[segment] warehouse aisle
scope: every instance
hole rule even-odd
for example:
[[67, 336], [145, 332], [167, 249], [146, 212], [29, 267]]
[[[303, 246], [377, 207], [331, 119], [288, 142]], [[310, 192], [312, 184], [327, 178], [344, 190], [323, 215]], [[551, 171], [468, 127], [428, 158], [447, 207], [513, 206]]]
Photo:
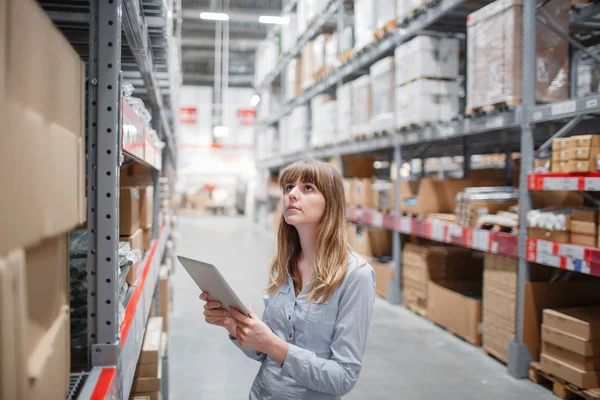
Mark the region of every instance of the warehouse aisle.
[[[404, 309], [377, 298], [376, 305], [361, 377], [356, 389], [344, 399], [391, 399], [414, 400], [442, 398], [453, 399], [554, 399], [551, 392], [526, 380], [517, 381], [508, 376], [505, 367], [484, 354], [480, 348], [476, 348]], [[170, 393], [174, 400], [195, 400], [204, 399], [235, 400], [246, 399], [259, 364], [247, 358], [230, 343], [224, 330], [203, 323], [202, 303], [198, 298], [199, 290], [181, 267], [176, 265], [174, 277], [174, 301], [170, 332]], [[263, 308], [261, 292], [266, 283], [267, 268], [274, 244], [272, 234], [242, 218], [220, 217], [180, 217], [179, 253], [216, 263], [244, 300], [254, 305], [257, 312], [262, 313]]]

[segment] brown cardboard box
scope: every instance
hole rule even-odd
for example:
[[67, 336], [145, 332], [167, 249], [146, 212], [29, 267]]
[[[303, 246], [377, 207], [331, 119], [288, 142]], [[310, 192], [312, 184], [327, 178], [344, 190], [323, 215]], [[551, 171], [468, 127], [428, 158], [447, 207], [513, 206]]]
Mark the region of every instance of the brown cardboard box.
[[583, 356], [591, 356], [600, 354], [600, 337], [591, 341], [584, 340], [578, 337], [566, 332], [550, 327], [546, 325], [542, 325], [541, 337], [544, 342], [556, 345], [564, 349]]
[[27, 373], [28, 366], [27, 315], [26, 264], [24, 251], [18, 250], [12, 252], [5, 257], [0, 259], [0, 390], [0, 399], [16, 399], [25, 398], [28, 385]]
[[150, 249], [152, 245], [152, 227], [148, 228], [144, 228], [143, 231], [143, 247], [142, 245], [143, 250], [142, 252], [150, 250]]
[[144, 377], [154, 377], [158, 376], [159, 364], [138, 364], [136, 367], [135, 378]]
[[542, 334], [542, 355], [546, 355], [556, 359], [578, 369], [585, 371], [589, 371], [600, 370], [600, 354], [589, 356], [584, 356], [545, 341]]
[[595, 163], [591, 163], [590, 161], [574, 160], [570, 160], [567, 167], [567, 171], [564, 172], [589, 172], [595, 169]]
[[561, 150], [554, 150], [552, 153], [552, 161], [554, 162], [563, 161], [567, 161], [571, 159], [570, 152], [570, 151], [575, 149], [563, 149]]
[[573, 208], [571, 215], [571, 219], [575, 221], [580, 221], [596, 223], [598, 220], [598, 209], [594, 208]]
[[160, 364], [161, 362], [160, 356], [161, 350], [161, 343], [163, 328], [163, 317], [153, 317], [148, 320], [142, 346], [142, 351], [138, 363], [141, 364]]
[[376, 260], [371, 260], [370, 263], [373, 268], [375, 272], [376, 282], [376, 290], [377, 294], [387, 299], [388, 293], [388, 288], [389, 284], [393, 281], [394, 271], [394, 266], [393, 262], [387, 263], [381, 263]]
[[132, 250], [137, 249], [143, 254], [144, 252], [144, 233], [142, 229], [137, 229], [134, 233], [129, 236], [122, 236], [120, 237], [120, 241], [127, 242], [130, 244]]
[[152, 175], [151, 168], [142, 164], [138, 163], [131, 163], [124, 167], [120, 169], [120, 183], [121, 187], [125, 187], [148, 186], [152, 185]]
[[570, 160], [581, 160], [588, 161], [594, 165], [596, 158], [600, 153], [600, 147], [575, 147], [568, 150]]
[[27, 336], [29, 354], [35, 349], [59, 316], [64, 305], [69, 303], [69, 284], [68, 280], [69, 262], [69, 242], [67, 233], [54, 238], [45, 240], [39, 244], [27, 249], [25, 255], [26, 265], [27, 305], [29, 322]]
[[161, 390], [162, 378], [162, 362], [158, 362], [158, 373], [156, 376], [148, 377], [139, 377], [136, 379], [134, 379], [131, 390], [132, 393], [139, 393], [159, 391]]
[[600, 371], [593, 371], [587, 372], [573, 367], [568, 364], [550, 356], [543, 354], [541, 356], [541, 364], [542, 368], [545, 372], [553, 375], [575, 385], [580, 388], [587, 389], [591, 389], [600, 387]]
[[372, 194], [372, 203], [371, 207], [376, 209], [387, 210], [394, 210], [395, 192], [394, 181], [389, 182], [387, 181], [377, 181], [371, 186]]
[[352, 196], [351, 194], [352, 205], [363, 207], [371, 207], [372, 203], [371, 179], [367, 178], [360, 179], [353, 179], [351, 182], [351, 188]]
[[560, 330], [586, 340], [591, 340], [596, 338], [600, 338], [600, 307], [579, 307], [581, 308], [559, 309], [546, 309], [543, 313], [543, 322], [546, 326]]
[[140, 191], [136, 188], [130, 187], [120, 188], [119, 206], [120, 208], [119, 212], [120, 216], [119, 231], [121, 236], [129, 236], [134, 234], [140, 227]]
[[135, 396], [138, 397], [146, 398], [149, 400], [162, 400], [162, 394], [159, 390], [158, 392], [152, 392], [140, 393], [136, 393]]
[[[18, 1], [3, 1], [2, 19], [7, 20], [0, 24], [0, 74], [0, 119], [4, 124], [2, 145], [0, 151], [0, 185], [11, 190], [5, 190], [0, 201], [0, 217], [3, 227], [0, 237], [0, 254], [6, 254], [13, 249], [32, 245], [46, 237], [51, 237], [71, 229], [85, 221], [86, 212], [85, 191], [85, 153], [83, 136], [85, 116], [85, 68], [80, 58], [36, 2], [30, 0]], [[26, 44], [30, 39], [36, 44]]]
[[169, 314], [170, 292], [170, 277], [168, 269], [166, 266], [162, 266], [160, 270], [160, 279], [159, 283], [160, 297], [160, 314], [163, 319], [163, 332], [169, 332]]
[[346, 204], [353, 205], [354, 203], [353, 197], [352, 194], [352, 181], [354, 180], [345, 178], [343, 180], [343, 184], [345, 196]]
[[572, 147], [582, 147], [595, 148], [600, 147], [600, 135], [581, 135], [577, 136], [573, 136], [569, 139]]
[[551, 171], [554, 172], [568, 172], [569, 168], [569, 162], [567, 161], [552, 161], [551, 167]]
[[575, 141], [570, 138], [555, 138], [552, 143], [552, 148], [554, 152], [554, 150], [563, 149], [568, 149], [572, 147], [575, 147]]
[[594, 222], [583, 221], [571, 219], [571, 225], [570, 229], [572, 233], [575, 233], [583, 235], [597, 236], [598, 231], [597, 230], [597, 224]]
[[349, 243], [354, 250], [365, 257], [381, 257], [391, 254], [392, 242], [392, 233], [389, 231], [378, 229], [370, 229], [360, 225], [350, 224], [348, 233], [349, 235]]
[[70, 352], [70, 331], [69, 306], [65, 304], [62, 308], [57, 317], [37, 346], [29, 358], [28, 364], [29, 392], [28, 399], [40, 399], [44, 398], [61, 399], [66, 398], [69, 390], [69, 382], [71, 355]]
[[570, 232], [566, 231], [549, 230], [541, 228], [534, 228], [530, 227], [528, 230], [528, 235], [530, 238], [546, 240], [564, 243], [571, 243], [571, 236]]
[[[477, 281], [446, 281], [448, 282], [438, 283], [430, 282], [429, 285], [427, 314], [428, 318], [445, 328], [473, 344], [477, 346], [481, 345], [481, 335], [478, 330], [482, 318], [481, 297], [482, 283]], [[466, 295], [462, 293], [469, 293], [472, 295]]]
[[152, 185], [151, 186], [143, 187], [139, 188], [140, 196], [140, 227], [145, 229], [146, 228], [151, 228], [153, 219], [153, 200], [154, 194]]
[[598, 243], [598, 238], [597, 236], [587, 235], [583, 234], [571, 233], [571, 243], [573, 244], [590, 247], [596, 247]]
[[341, 157], [344, 166], [344, 170], [345, 176], [350, 176], [358, 178], [372, 178], [375, 174], [375, 170], [374, 165], [375, 159], [373, 156], [365, 155], [345, 155]]

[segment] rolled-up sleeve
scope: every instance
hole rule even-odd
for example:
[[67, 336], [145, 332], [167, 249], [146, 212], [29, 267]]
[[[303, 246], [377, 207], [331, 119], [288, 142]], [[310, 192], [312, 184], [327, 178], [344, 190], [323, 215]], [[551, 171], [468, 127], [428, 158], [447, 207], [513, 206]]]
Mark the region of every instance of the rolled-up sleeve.
[[342, 293], [335, 325], [333, 339], [331, 346], [332, 355], [330, 359], [319, 358], [314, 352], [290, 344], [286, 358], [282, 367], [282, 372], [290, 376], [310, 390], [342, 396], [348, 393], [355, 386], [361, 370], [363, 357], [367, 341], [367, 336], [371, 321], [375, 294], [374, 281], [374, 272], [370, 265], [366, 265], [351, 272], [347, 279], [347, 284]]

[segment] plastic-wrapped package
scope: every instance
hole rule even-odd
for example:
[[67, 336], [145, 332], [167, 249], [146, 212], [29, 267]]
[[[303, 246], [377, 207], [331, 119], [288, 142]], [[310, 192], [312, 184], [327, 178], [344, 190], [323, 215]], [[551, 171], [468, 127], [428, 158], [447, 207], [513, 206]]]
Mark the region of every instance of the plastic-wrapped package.
[[352, 135], [351, 129], [352, 127], [352, 82], [348, 82], [338, 87], [336, 94], [337, 114], [336, 112], [337, 124], [337, 137], [338, 141], [344, 141], [350, 139]]
[[126, 278], [128, 271], [129, 273], [130, 266], [127, 266], [119, 278], [119, 284], [118, 299], [119, 303], [123, 303], [129, 286], [126, 281], [125, 276]]
[[125, 308], [123, 304], [119, 303], [118, 306], [118, 314], [119, 326], [123, 323], [125, 315]]
[[286, 135], [289, 152], [297, 152], [305, 150], [308, 144], [308, 139], [310, 124], [308, 106], [304, 105], [302, 106], [298, 106], [293, 109], [290, 115], [289, 130], [288, 134]]
[[354, 47], [357, 51], [361, 49], [372, 42], [375, 31], [375, 22], [377, 2], [372, 0], [354, 0], [354, 27], [355, 45]]
[[375, 131], [392, 129], [394, 124], [394, 57], [387, 57], [372, 65], [370, 69], [372, 97], [372, 106], [371, 129]]
[[290, 51], [292, 47], [296, 44], [298, 36], [297, 25], [297, 13], [290, 13], [283, 16], [289, 18], [289, 23], [281, 26], [282, 31], [281, 33], [282, 49], [282, 53], [286, 53]]
[[[522, 0], [498, 0], [469, 15], [467, 25], [467, 71], [467, 110], [500, 103], [519, 104], [522, 96]], [[562, 100], [568, 98], [568, 77], [569, 47], [568, 42], [539, 22], [536, 26], [536, 101], [542, 103]], [[570, 9], [568, 0], [555, 0], [544, 6], [537, 14], [568, 34], [569, 32], [568, 14]]]
[[310, 87], [314, 82], [313, 76], [315, 71], [314, 65], [315, 65], [314, 59], [313, 46], [313, 42], [310, 40], [302, 50], [301, 63], [302, 63], [301, 68], [302, 77], [301, 84], [301, 89], [306, 89]]
[[450, 81], [444, 81], [421, 79], [396, 88], [395, 93], [395, 105], [396, 127], [401, 128], [411, 125], [419, 125], [432, 122], [442, 122], [449, 121], [458, 116], [458, 83]]
[[324, 63], [326, 69], [335, 68], [339, 65], [338, 58], [338, 37], [337, 33], [335, 33], [329, 37], [325, 45], [325, 59]]
[[377, 0], [376, 15], [376, 28], [379, 29], [384, 28], [387, 23], [391, 22], [396, 22], [397, 6], [397, 0]]
[[317, 76], [326, 66], [325, 62], [326, 56], [326, 44], [329, 39], [331, 35], [327, 34], [321, 34], [314, 39], [312, 43], [313, 57], [313, 78], [317, 81]]
[[290, 60], [287, 66], [287, 71], [285, 75], [286, 82], [285, 93], [285, 99], [288, 101], [292, 99], [300, 94], [302, 89], [302, 78], [303, 80], [302, 68], [303, 64], [300, 59], [294, 58]]
[[122, 86], [123, 96], [127, 98], [131, 97], [133, 93], [134, 89], [134, 85], [128, 82], [123, 82]]
[[371, 109], [371, 79], [370, 75], [364, 75], [352, 82], [352, 136], [368, 133], [370, 129]]
[[423, 78], [434, 79], [457, 79], [459, 70], [459, 43], [458, 39], [452, 38], [442, 38], [434, 36], [424, 35], [420, 35], [395, 49], [395, 85], [400, 86], [408, 82]]
[[131, 245], [127, 242], [119, 242], [119, 267], [122, 268], [126, 266], [130, 266], [136, 263], [141, 260], [142, 256], [140, 250], [138, 249], [131, 250]]
[[348, 50], [352, 50], [354, 46], [354, 26], [346, 26], [343, 30], [340, 36], [340, 40], [338, 52], [339, 56], [343, 53]]
[[315, 96], [310, 102], [312, 114], [311, 117], [311, 124], [312, 128], [310, 138], [310, 143], [311, 147], [317, 147], [333, 142], [333, 136], [335, 133], [335, 109], [331, 110], [335, 105], [335, 100], [330, 95], [323, 94]]
[[529, 211], [527, 215], [527, 223], [529, 227], [534, 227], [552, 230], [567, 230], [567, 226], [568, 216], [572, 213], [572, 209], [562, 208], [547, 208], [549, 209], [533, 210]]
[[81, 229], [71, 230], [69, 237], [70, 244], [69, 246], [70, 258], [83, 258], [87, 257], [88, 249], [88, 241], [87, 230]]

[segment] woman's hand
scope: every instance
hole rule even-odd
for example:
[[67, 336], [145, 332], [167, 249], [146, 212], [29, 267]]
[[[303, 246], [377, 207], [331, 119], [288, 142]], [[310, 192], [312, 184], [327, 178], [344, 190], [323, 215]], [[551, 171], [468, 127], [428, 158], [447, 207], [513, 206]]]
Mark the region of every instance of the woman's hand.
[[255, 351], [259, 353], [267, 353], [273, 342], [277, 337], [267, 325], [259, 318], [255, 314], [251, 306], [249, 306], [248, 310], [250, 317], [247, 316], [232, 308], [229, 309], [229, 314], [234, 320], [237, 326], [236, 335], [239, 344], [244, 347]]
[[234, 320], [229, 315], [228, 311], [222, 308], [220, 302], [216, 301], [210, 301], [207, 293], [202, 293], [199, 298], [207, 302], [204, 306], [204, 311], [205, 321], [210, 324], [223, 327], [227, 330], [232, 337], [236, 338], [236, 324]]

